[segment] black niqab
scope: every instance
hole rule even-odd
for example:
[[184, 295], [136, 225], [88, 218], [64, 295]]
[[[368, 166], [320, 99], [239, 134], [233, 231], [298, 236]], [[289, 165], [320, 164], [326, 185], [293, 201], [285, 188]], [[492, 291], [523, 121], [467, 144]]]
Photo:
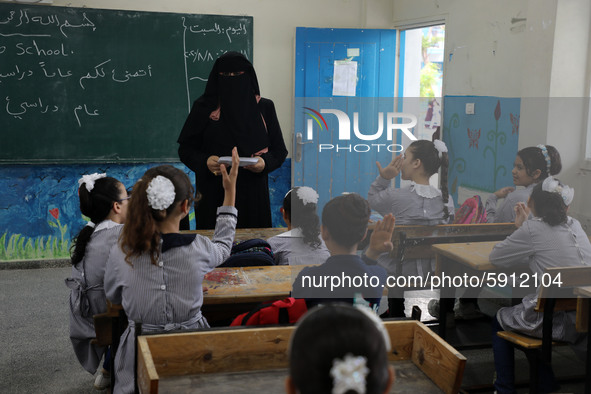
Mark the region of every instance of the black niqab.
[[[256, 95], [260, 95], [258, 81], [252, 64], [241, 54], [237, 52], [228, 52], [217, 59], [210, 73], [204, 94], [195, 103], [199, 112], [199, 117], [208, 119], [212, 111], [220, 107], [220, 119], [224, 127], [226, 135], [231, 135], [237, 146], [239, 155], [249, 157], [267, 147], [269, 142], [266, 128], [259, 110]], [[234, 76], [224, 76], [219, 73], [236, 73], [243, 72], [242, 74]]]

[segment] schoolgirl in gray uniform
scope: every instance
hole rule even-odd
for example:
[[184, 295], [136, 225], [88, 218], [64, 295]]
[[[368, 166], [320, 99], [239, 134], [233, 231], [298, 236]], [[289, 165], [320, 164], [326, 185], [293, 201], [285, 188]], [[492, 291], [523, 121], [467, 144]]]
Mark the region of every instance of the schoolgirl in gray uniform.
[[[453, 200], [449, 198], [447, 186], [447, 149], [442, 141], [417, 140], [413, 142], [406, 150], [404, 154], [398, 156], [387, 166], [383, 168], [377, 163], [379, 175], [370, 187], [368, 194], [368, 200], [372, 209], [383, 215], [390, 213], [396, 218], [396, 225], [433, 225], [449, 223], [453, 220], [454, 207]], [[424, 277], [434, 269], [434, 261], [430, 259], [413, 259], [404, 261], [400, 274], [405, 276], [412, 275], [419, 275]], [[403, 291], [399, 289], [390, 289], [389, 300], [390, 314], [397, 317], [404, 316], [404, 304]], [[391, 258], [387, 253], [378, 257], [378, 264], [387, 269], [389, 275], [396, 275], [399, 262]], [[401, 179], [412, 181], [409, 187], [394, 189], [390, 181], [401, 173]], [[429, 178], [441, 168], [442, 191], [429, 184]]]
[[[547, 145], [538, 145], [535, 147], [527, 147], [521, 150], [517, 154], [512, 171], [513, 181], [515, 186], [522, 186], [525, 188], [519, 189], [512, 187], [505, 187], [498, 190], [487, 198], [485, 206], [487, 213], [487, 222], [492, 223], [510, 223], [515, 221], [515, 212], [514, 207], [519, 203], [527, 203], [534, 186], [545, 179], [549, 176], [558, 174], [561, 170], [561, 159], [559, 153], [554, 146]], [[505, 199], [497, 209], [498, 199]]]
[[288, 231], [268, 239], [267, 241], [270, 245], [277, 265], [315, 265], [322, 264], [330, 257], [330, 253], [320, 235], [320, 221], [316, 211], [319, 196], [315, 190], [309, 187], [304, 186], [291, 189], [285, 196], [281, 212], [286, 223]]
[[[93, 319], [93, 315], [106, 312], [107, 306], [103, 283], [104, 274], [110, 248], [115, 245], [127, 213], [128, 196], [124, 185], [116, 179], [102, 174], [84, 175], [79, 181], [80, 211], [91, 220], [80, 232], [75, 239], [71, 258], [72, 266], [72, 276], [64, 281], [71, 290], [70, 297], [70, 337], [76, 356], [86, 371], [95, 374], [106, 348], [94, 345], [90, 341], [96, 337]], [[106, 388], [109, 383], [107, 370], [103, 370], [95, 379], [95, 386], [100, 389]], [[105, 366], [109, 366], [109, 360], [105, 360]]]
[[[528, 264], [532, 272], [541, 275], [546, 267], [585, 266], [591, 265], [591, 243], [577, 220], [566, 215], [567, 207], [572, 202], [574, 191], [553, 178], [549, 177], [536, 185], [533, 190], [527, 206], [521, 203], [517, 205], [515, 225], [519, 228], [506, 239], [496, 245], [490, 255], [490, 262], [496, 266], [507, 269], [519, 265]], [[509, 330], [540, 338], [542, 337], [542, 329], [543, 313], [534, 311], [537, 301], [537, 294], [531, 294], [523, 298], [522, 303], [514, 306], [501, 308], [497, 313], [493, 333], [493, 347], [497, 376], [495, 387], [499, 393], [514, 392], [514, 362], [512, 346], [496, 335], [496, 330]], [[553, 339], [569, 342], [579, 346], [585, 337], [575, 331], [575, 312], [561, 312], [554, 313], [553, 324]], [[555, 391], [552, 369], [542, 366], [540, 376], [544, 379], [539, 392]], [[534, 217], [528, 220], [530, 210]]]
[[129, 220], [123, 228], [120, 244], [111, 250], [105, 277], [105, 286], [107, 297], [111, 302], [122, 304], [130, 324], [123, 334], [115, 359], [115, 393], [132, 393], [134, 389], [134, 366], [135, 356], [134, 335], [136, 322], [142, 324], [142, 332], [164, 331], [210, 327], [201, 312], [203, 301], [202, 283], [205, 275], [219, 265], [229, 256], [237, 222], [237, 211], [235, 207], [235, 188], [239, 161], [236, 148], [233, 153], [233, 163], [229, 176], [223, 164], [221, 169], [225, 194], [223, 206], [218, 208], [216, 226], [213, 240], [194, 234], [179, 234], [179, 223], [188, 213], [194, 192], [188, 177], [183, 171], [168, 165], [161, 166], [148, 170], [134, 187], [130, 205]]

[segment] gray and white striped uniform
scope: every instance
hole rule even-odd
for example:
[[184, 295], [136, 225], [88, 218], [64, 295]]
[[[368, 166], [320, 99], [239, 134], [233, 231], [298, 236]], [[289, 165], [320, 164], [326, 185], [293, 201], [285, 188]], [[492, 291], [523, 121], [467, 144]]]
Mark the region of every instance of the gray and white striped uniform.
[[152, 264], [149, 255], [131, 259], [133, 266], [125, 262], [125, 255], [118, 245], [111, 250], [105, 276], [105, 288], [108, 300], [116, 304], [122, 304], [130, 324], [121, 337], [121, 341], [115, 359], [115, 393], [131, 393], [134, 389], [134, 349], [135, 322], [142, 322], [142, 332], [210, 327], [201, 313], [203, 298], [202, 283], [205, 275], [221, 264], [230, 255], [237, 219], [237, 210], [233, 207], [218, 207], [218, 215], [213, 240], [194, 234], [164, 234], [161, 246], [161, 253], [157, 265]]
[[[384, 216], [391, 213], [395, 216], [396, 225], [433, 225], [446, 224], [452, 222], [454, 211], [454, 204], [451, 195], [447, 204], [449, 217], [444, 217], [444, 205], [441, 191], [431, 185], [420, 185], [413, 182], [409, 187], [399, 188], [392, 188], [390, 180], [378, 176], [372, 184], [368, 193], [368, 200], [371, 208]], [[404, 262], [401, 273], [405, 275], [419, 275], [424, 277], [434, 270], [434, 259], [409, 259]], [[385, 268], [390, 276], [396, 274], [396, 266], [399, 262], [395, 259], [390, 258], [389, 254], [382, 254], [378, 259], [378, 264]]]
[[524, 188], [517, 189], [507, 195], [497, 210], [498, 199], [493, 193], [488, 197], [485, 206], [487, 214], [487, 223], [510, 223], [515, 222], [515, 214], [514, 207], [520, 202], [527, 203], [528, 200], [536, 184], [534, 183]]
[[70, 338], [76, 355], [83, 368], [93, 374], [97, 371], [101, 359], [106, 349], [105, 347], [97, 346], [90, 343], [96, 337], [93, 319], [93, 315], [106, 312], [107, 306], [103, 284], [105, 269], [111, 247], [116, 244], [122, 225], [109, 220], [97, 224], [86, 246], [85, 254], [82, 260], [72, 268], [71, 277], [66, 279], [64, 284], [71, 289], [69, 300], [70, 306], [70, 322], [69, 326]]
[[[577, 220], [569, 217], [564, 225], [551, 226], [537, 217], [527, 221], [505, 240], [496, 244], [489, 258], [491, 263], [496, 266], [507, 269], [519, 265], [528, 264], [532, 272], [540, 277], [545, 268], [554, 267], [585, 266], [591, 265], [591, 244], [588, 237]], [[537, 294], [530, 294], [523, 298], [522, 303], [514, 306], [501, 308], [497, 313], [497, 317], [503, 329], [514, 331], [541, 338], [542, 334], [542, 322], [543, 314], [534, 310], [537, 302]], [[576, 317], [574, 312], [555, 312], [553, 322], [553, 339], [576, 343], [583, 337], [575, 331], [575, 323]]]
[[304, 242], [301, 229], [296, 228], [268, 239], [267, 241], [270, 245], [274, 255], [276, 265], [289, 265], [293, 266], [300, 265], [317, 265], [322, 264], [330, 257], [330, 253], [322, 239], [320, 239], [320, 245], [314, 248]]

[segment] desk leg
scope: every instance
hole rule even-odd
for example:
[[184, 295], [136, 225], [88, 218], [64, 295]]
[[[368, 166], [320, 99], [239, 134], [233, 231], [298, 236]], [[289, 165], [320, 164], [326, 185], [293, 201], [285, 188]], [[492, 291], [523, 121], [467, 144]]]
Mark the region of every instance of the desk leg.
[[[445, 340], [446, 339], [447, 323], [447, 315], [449, 312], [453, 312], [453, 308], [455, 299], [455, 289], [446, 287], [440, 289], [439, 315], [439, 324], [438, 333], [441, 338]], [[436, 257], [436, 273], [439, 275], [447, 269], [451, 269], [450, 260], [441, 255], [437, 254]]]

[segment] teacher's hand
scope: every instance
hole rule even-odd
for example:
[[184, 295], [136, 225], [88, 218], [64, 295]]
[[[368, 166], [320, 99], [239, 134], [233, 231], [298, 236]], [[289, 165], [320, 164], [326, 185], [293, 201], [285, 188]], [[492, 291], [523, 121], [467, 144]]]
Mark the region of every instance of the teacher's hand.
[[209, 170], [210, 171], [216, 176], [220, 175], [221, 174], [220, 170], [219, 157], [214, 155], [211, 155], [207, 160], [207, 166]]
[[263, 158], [259, 156], [258, 157], [258, 161], [257, 163], [253, 165], [245, 166], [244, 168], [250, 171], [255, 173], [259, 173], [263, 171], [265, 168], [265, 162]]

